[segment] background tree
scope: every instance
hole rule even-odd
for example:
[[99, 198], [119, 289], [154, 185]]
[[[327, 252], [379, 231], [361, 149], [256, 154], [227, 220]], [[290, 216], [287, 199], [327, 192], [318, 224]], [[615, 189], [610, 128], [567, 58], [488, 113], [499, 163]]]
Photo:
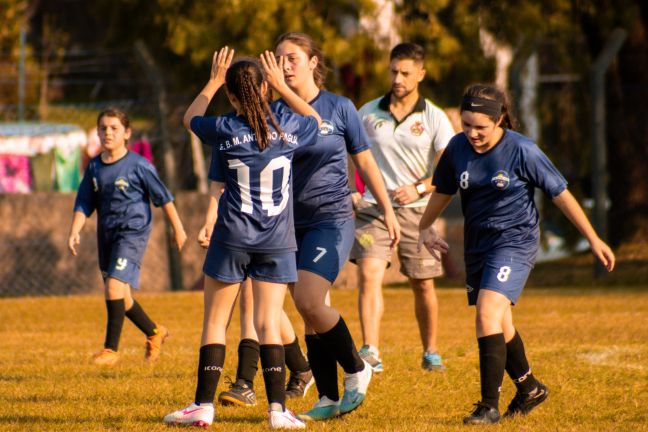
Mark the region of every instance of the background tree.
[[[513, 50], [512, 76], [533, 52], [539, 58], [540, 80], [537, 107], [541, 128], [539, 143], [567, 176], [576, 195], [581, 198], [590, 196], [591, 133], [589, 123], [589, 68], [614, 27], [624, 27], [629, 34], [614, 66], [608, 73], [608, 153], [610, 158], [611, 242], [644, 238], [648, 231], [646, 213], [648, 185], [643, 176], [648, 147], [648, 109], [643, 101], [648, 100], [648, 4], [639, 0], [602, 1], [566, 0], [485, 2], [476, 0], [391, 0], [395, 14], [394, 25], [402, 39], [419, 43], [427, 49], [427, 77], [422, 91], [444, 107], [457, 106], [465, 85], [475, 81], [489, 82], [495, 79], [495, 60], [485, 57], [480, 37], [480, 30]], [[183, 107], [204, 82], [213, 51], [223, 45], [233, 46], [239, 54], [255, 55], [272, 46], [277, 36], [286, 31], [305, 31], [321, 43], [332, 71], [326, 87], [351, 97], [358, 105], [388, 90], [388, 51], [359, 20], [377, 19], [378, 6], [390, 0], [245, 0], [216, 2], [209, 0], [98, 0], [91, 2], [80, 0], [49, 0], [38, 4], [32, 22], [47, 13], [58, 17], [54, 20], [69, 37], [65, 53], [85, 52], [112, 53], [101, 67], [136, 85], [126, 88], [106, 86], [95, 94], [104, 98], [124, 97], [141, 98], [147, 86], [135, 62], [127, 60], [136, 39], [143, 39], [166, 74], [165, 79], [177, 107]], [[26, 1], [0, 0], [0, 5], [13, 7], [15, 12], [25, 8]], [[41, 36], [39, 26], [31, 26], [30, 40], [35, 46]], [[0, 45], [5, 34], [12, 34], [12, 24], [6, 24], [0, 34]], [[69, 88], [63, 95], [66, 99], [75, 95]], [[138, 92], [134, 97], [125, 91]]]

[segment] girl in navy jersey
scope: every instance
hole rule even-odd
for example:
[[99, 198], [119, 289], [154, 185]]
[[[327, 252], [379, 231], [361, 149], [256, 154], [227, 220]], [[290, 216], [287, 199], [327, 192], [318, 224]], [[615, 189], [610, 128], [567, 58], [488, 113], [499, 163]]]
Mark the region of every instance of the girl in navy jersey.
[[472, 413], [463, 419], [465, 424], [491, 424], [500, 421], [498, 405], [500, 388], [505, 370], [517, 387], [517, 392], [503, 416], [526, 415], [548, 397], [548, 389], [531, 372], [522, 340], [513, 323], [511, 305], [517, 302], [535, 260], [539, 242], [539, 215], [533, 199], [535, 188], [540, 188], [566, 216], [587, 240], [594, 254], [609, 271], [614, 269], [615, 256], [609, 247], [597, 235], [579, 204], [567, 189], [567, 182], [540, 149], [528, 138], [513, 131], [513, 120], [505, 94], [494, 86], [476, 84], [469, 87], [464, 94], [461, 108], [462, 132], [452, 139], [440, 160], [433, 179], [435, 188], [420, 224], [419, 247], [425, 246], [434, 254], [447, 251], [447, 246], [430, 227], [459, 189], [465, 219], [464, 234], [468, 298], [469, 304], [476, 306], [476, 331], [480, 357], [481, 399]]
[[[209, 82], [188, 109], [183, 123], [213, 148], [210, 172], [210, 202], [205, 225], [214, 226], [203, 270], [206, 276], [204, 295], [204, 316], [195, 401], [186, 408], [169, 414], [163, 420], [169, 424], [208, 426], [213, 422], [213, 400], [224, 362], [226, 329], [240, 283], [249, 276], [252, 280], [254, 303], [254, 324], [259, 337], [261, 363], [269, 407], [269, 423], [271, 428], [303, 428], [304, 424], [285, 408], [285, 376], [284, 349], [281, 343], [280, 321], [287, 284], [296, 281], [295, 251], [296, 247], [292, 212], [291, 161], [296, 147], [314, 144], [319, 122], [318, 114], [286, 86], [281, 71], [282, 59], [278, 65], [272, 53], [267, 52], [261, 57], [267, 79], [255, 60], [239, 60], [230, 66], [234, 52], [226, 47], [215, 53]], [[236, 112], [216, 117], [204, 117], [207, 106], [222, 84]], [[265, 102], [269, 84], [298, 112], [310, 116], [302, 117], [289, 110], [275, 111]]]
[[149, 201], [162, 208], [174, 228], [176, 246], [180, 250], [187, 238], [173, 202], [173, 197], [159, 178], [154, 167], [145, 159], [127, 149], [127, 142], [131, 134], [130, 122], [126, 114], [118, 109], [106, 109], [98, 115], [98, 133], [102, 148], [102, 153], [90, 161], [77, 194], [68, 244], [71, 253], [76, 256], [76, 247], [80, 241], [80, 233], [87, 218], [96, 210], [98, 215], [97, 226], [97, 237], [100, 269], [104, 280], [107, 312], [108, 316], [104, 349], [93, 356], [95, 364], [112, 365], [119, 360], [118, 346], [124, 319], [128, 317], [147, 337], [145, 358], [151, 363], [159, 358], [162, 344], [169, 333], [164, 326], [155, 324], [132, 297], [131, 288], [138, 289], [141, 261], [152, 229], [152, 218]]
[[[297, 258], [298, 282], [291, 288], [296, 305], [305, 322], [307, 354], [320, 397], [312, 409], [299, 417], [306, 420], [324, 420], [356, 409], [364, 400], [371, 377], [371, 369], [359, 356], [348, 328], [337, 310], [330, 306], [329, 290], [348, 258], [354, 239], [353, 210], [349, 188], [347, 159], [349, 155], [382, 209], [393, 245], [399, 241], [400, 230], [380, 173], [369, 148], [368, 140], [353, 103], [347, 98], [325, 91], [323, 87], [326, 71], [321, 51], [307, 34], [300, 33], [287, 33], [280, 36], [275, 45], [275, 54], [284, 58], [283, 71], [287, 85], [319, 113], [322, 119], [317, 138], [317, 145], [297, 150], [294, 160], [295, 224], [298, 246]], [[339, 362], [345, 373], [343, 398], [338, 397], [337, 366]], [[284, 99], [277, 103], [283, 107], [288, 101]]]

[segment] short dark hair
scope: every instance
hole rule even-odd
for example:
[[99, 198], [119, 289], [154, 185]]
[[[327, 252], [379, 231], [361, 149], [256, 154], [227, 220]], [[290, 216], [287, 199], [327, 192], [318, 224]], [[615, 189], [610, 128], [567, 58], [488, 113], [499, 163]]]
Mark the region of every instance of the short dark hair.
[[423, 63], [425, 58], [425, 52], [422, 46], [414, 43], [401, 43], [392, 48], [390, 55], [390, 61], [397, 60], [403, 60], [408, 59], [413, 60], [417, 62]]
[[99, 112], [97, 119], [97, 125], [98, 127], [100, 122], [103, 117], [114, 117], [119, 119], [125, 129], [130, 129], [130, 120], [127, 114], [122, 110], [118, 108], [114, 107], [109, 107]]

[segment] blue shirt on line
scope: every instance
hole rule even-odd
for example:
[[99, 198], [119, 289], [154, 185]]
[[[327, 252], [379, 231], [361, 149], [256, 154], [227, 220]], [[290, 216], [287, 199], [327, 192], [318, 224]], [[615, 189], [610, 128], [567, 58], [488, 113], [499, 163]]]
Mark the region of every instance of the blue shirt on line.
[[528, 138], [516, 132], [505, 129], [504, 134], [497, 145], [485, 153], [476, 153], [463, 132], [455, 135], [444, 152], [434, 173], [433, 182], [437, 192], [453, 196], [459, 188], [464, 218], [464, 241], [466, 268], [468, 272], [478, 269], [486, 258], [497, 257], [534, 265], [539, 243], [539, 215], [534, 200], [534, 188], [540, 188], [549, 198], [554, 198], [567, 188], [567, 182], [545, 154]]

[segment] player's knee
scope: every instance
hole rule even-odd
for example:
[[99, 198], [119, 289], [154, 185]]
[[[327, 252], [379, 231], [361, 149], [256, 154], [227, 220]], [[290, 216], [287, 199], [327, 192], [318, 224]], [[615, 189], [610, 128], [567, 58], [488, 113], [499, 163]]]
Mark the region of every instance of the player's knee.
[[317, 315], [318, 303], [307, 297], [302, 296], [295, 298], [295, 304], [297, 309], [302, 316], [306, 320], [310, 320]]
[[410, 279], [410, 284], [412, 288], [415, 292], [428, 293], [434, 293], [435, 288], [434, 279]]

